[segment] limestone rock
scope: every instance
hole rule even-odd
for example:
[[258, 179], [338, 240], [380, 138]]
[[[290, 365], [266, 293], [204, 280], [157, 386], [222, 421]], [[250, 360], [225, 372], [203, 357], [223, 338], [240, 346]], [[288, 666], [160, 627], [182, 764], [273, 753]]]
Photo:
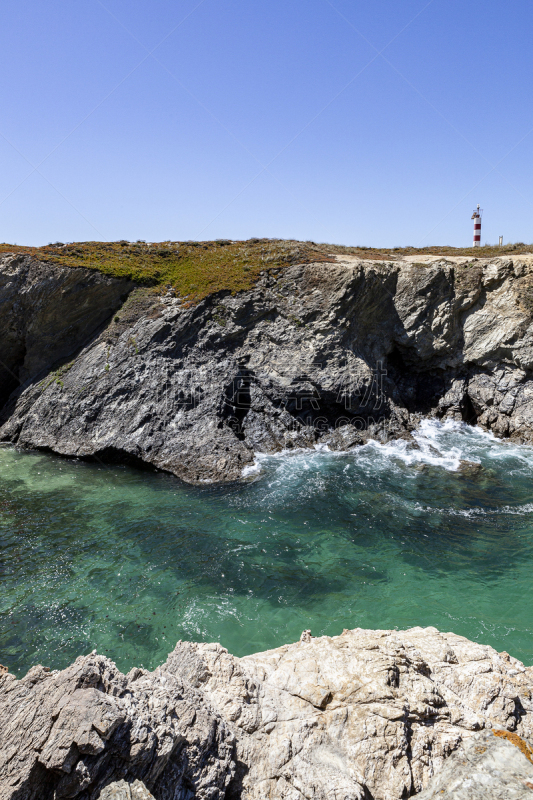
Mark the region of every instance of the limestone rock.
[[59, 800], [63, 798], [140, 800], [138, 780], [159, 800], [368, 800], [400, 800], [423, 790], [462, 742], [487, 729], [507, 732], [509, 741], [533, 742], [533, 671], [505, 653], [432, 628], [403, 631], [345, 630], [341, 636], [313, 638], [307, 630], [300, 642], [242, 658], [231, 656], [221, 645], [179, 642], [164, 665], [151, 673], [136, 668], [123, 676], [111, 661], [95, 654], [80, 658], [62, 673], [35, 667], [20, 681], [7, 672], [0, 676], [0, 800]]
[[328, 800], [335, 797], [344, 800], [399, 800], [422, 790], [461, 741], [486, 728], [496, 727], [517, 733], [533, 742], [533, 671], [511, 657], [450, 633], [439, 633], [435, 628], [414, 628], [407, 631], [345, 631], [341, 636], [312, 638], [306, 630], [300, 642], [237, 660], [220, 646], [180, 643], [169, 657], [165, 668], [195, 684], [235, 731], [243, 800]]
[[500, 800], [529, 800], [533, 795], [533, 762], [511, 741], [495, 736], [489, 730], [468, 739], [448, 760], [439, 775], [434, 778], [427, 789], [417, 796], [421, 800]]
[[[191, 797], [207, 800], [222, 800], [234, 771], [233, 755], [234, 747], [233, 735], [201, 695], [177, 676], [158, 670], [151, 674], [136, 668], [124, 677], [107, 658], [93, 654], [79, 658], [67, 670], [51, 672], [40, 666], [33, 667], [21, 681], [8, 673], [0, 676], [0, 800], [37, 800], [68, 798], [92, 800], [113, 780], [142, 781], [149, 787], [157, 786], [158, 800], [187, 800]], [[132, 800], [142, 798], [136, 787]]]

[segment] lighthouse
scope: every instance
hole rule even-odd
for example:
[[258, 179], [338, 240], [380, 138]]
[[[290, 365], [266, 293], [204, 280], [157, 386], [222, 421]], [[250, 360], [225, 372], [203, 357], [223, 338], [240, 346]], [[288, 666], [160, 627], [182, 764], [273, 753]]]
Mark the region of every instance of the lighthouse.
[[481, 224], [482, 210], [480, 210], [480, 205], [478, 204], [472, 215], [472, 219], [474, 220], [474, 225], [473, 246], [476, 247], [482, 246], [480, 245], [481, 239]]

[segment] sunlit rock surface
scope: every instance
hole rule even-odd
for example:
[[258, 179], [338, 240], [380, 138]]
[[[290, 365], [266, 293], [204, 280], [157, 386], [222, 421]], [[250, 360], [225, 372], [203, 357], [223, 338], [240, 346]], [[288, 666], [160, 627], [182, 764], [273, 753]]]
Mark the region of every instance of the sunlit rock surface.
[[414, 628], [407, 631], [346, 630], [341, 636], [313, 638], [305, 631], [300, 642], [243, 658], [234, 657], [218, 644], [179, 643], [164, 665], [151, 673], [135, 669], [124, 677], [108, 659], [95, 654], [81, 658], [63, 672], [48, 672], [37, 666], [20, 681], [8, 674], [0, 676], [0, 796], [2, 800], [73, 797], [94, 800], [110, 782], [141, 780], [158, 800], [237, 800], [365, 800], [399, 800], [423, 790], [462, 741], [486, 729], [507, 730], [533, 742], [533, 671], [508, 655], [433, 628]]
[[485, 731], [467, 740], [448, 760], [439, 774], [431, 781], [430, 786], [418, 796], [419, 800], [499, 800], [529, 800], [533, 795], [533, 750], [515, 734], [511, 734], [507, 739], [501, 737], [502, 731], [491, 732]]
[[[442, 259], [373, 261], [339, 256], [334, 263], [314, 263], [264, 271], [254, 289], [236, 294], [218, 292], [192, 307], [173, 294], [133, 293], [119, 310], [119, 300], [132, 286], [86, 270], [54, 267], [20, 256], [0, 259], [1, 358], [9, 368], [5, 384], [11, 393], [0, 418], [0, 439], [71, 456], [128, 460], [171, 472], [189, 482], [239, 480], [254, 464], [254, 453], [324, 444], [336, 450], [349, 448], [369, 438], [407, 437], [422, 415], [465, 420], [525, 443], [533, 440], [533, 256], [491, 259]], [[101, 331], [97, 326], [107, 314], [107, 323]]]
[[104, 788], [100, 794], [98, 800], [156, 800], [146, 788], [143, 783], [137, 780], [131, 783], [122, 780], [113, 783]]

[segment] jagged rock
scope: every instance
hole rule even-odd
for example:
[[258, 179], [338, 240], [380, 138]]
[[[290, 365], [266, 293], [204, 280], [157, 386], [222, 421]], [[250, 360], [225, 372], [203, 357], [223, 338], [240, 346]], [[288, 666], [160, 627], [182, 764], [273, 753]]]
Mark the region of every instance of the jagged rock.
[[0, 800], [37, 800], [68, 798], [92, 800], [113, 780], [141, 780], [149, 787], [157, 786], [158, 800], [188, 800], [192, 797], [204, 800], [222, 800], [234, 771], [234, 737], [219, 716], [212, 710], [205, 698], [177, 676], [156, 670], [153, 674], [136, 668], [124, 677], [107, 658], [93, 654], [79, 658], [67, 670], [51, 672], [40, 666], [33, 667], [21, 681], [8, 673], [0, 676]]
[[81, 346], [87, 344], [91, 338], [125, 300], [134, 285], [131, 281], [114, 279], [93, 270], [68, 268], [38, 262], [30, 257], [17, 255], [0, 258], [0, 407], [6, 402], [10, 392], [17, 389], [32, 379], [42, 377], [51, 366], [74, 355]]
[[415, 628], [405, 631], [345, 631], [341, 636], [313, 638], [308, 630], [297, 643], [238, 659], [219, 645], [179, 642], [165, 664], [152, 673], [135, 669], [124, 677], [107, 658], [95, 655], [80, 658], [64, 672], [51, 672], [35, 666], [20, 682], [7, 673], [0, 677], [0, 800], [20, 800], [72, 798], [95, 800], [112, 782], [141, 780], [158, 800], [368, 800], [399, 800], [422, 790], [462, 741], [485, 729], [497, 728], [533, 741], [533, 671], [505, 653], [432, 628]]
[[[232, 296], [222, 291], [191, 308], [172, 295], [137, 289], [99, 335], [93, 331], [131, 286], [86, 270], [72, 270], [11, 256], [0, 259], [0, 305], [6, 310], [0, 356], [8, 348], [10, 376], [23, 381], [4, 408], [0, 439], [72, 456], [140, 462], [171, 472], [190, 482], [240, 479], [254, 465], [254, 453], [325, 444], [336, 450], [350, 448], [373, 437], [383, 440], [410, 434], [422, 414], [469, 421], [519, 441], [533, 441], [533, 257], [527, 256], [468, 264], [441, 260], [423, 267], [406, 261], [376, 262], [344, 257], [335, 263], [295, 265], [263, 274], [254, 289]], [[65, 368], [65, 354], [82, 345], [80, 353]]]
[[439, 633], [435, 628], [416, 628], [406, 631], [346, 631], [339, 637], [310, 638], [307, 630], [299, 643], [239, 659], [227, 654], [221, 646], [182, 643], [170, 654], [166, 667], [196, 685], [233, 728], [237, 739], [237, 755], [245, 800], [308, 800], [327, 800], [331, 797], [346, 800], [399, 800], [421, 790], [463, 739], [484, 728], [498, 727], [517, 732], [527, 739], [533, 740], [533, 671], [507, 655], [449, 633]]
[[[311, 447], [320, 442], [336, 450], [350, 448], [373, 437], [383, 440], [410, 434], [421, 414], [471, 421], [519, 441], [533, 441], [533, 259], [528, 256], [467, 264], [441, 260], [423, 267], [406, 261], [378, 262], [345, 257], [334, 263], [295, 265], [263, 274], [254, 289], [233, 296], [220, 292], [190, 309], [171, 293], [137, 290], [98, 336], [93, 330], [132, 286], [92, 272], [38, 263], [27, 257], [0, 258], [0, 303], [6, 311], [0, 357], [22, 383], [4, 408], [0, 439], [28, 447], [46, 448], [63, 455], [142, 462], [173, 473], [190, 482], [240, 479], [253, 466], [255, 451], [270, 452], [289, 447]], [[65, 356], [82, 345], [81, 352], [65, 367]]]
[[[418, 795], [419, 800], [489, 800], [530, 800], [533, 795], [533, 753], [526, 743], [521, 740], [522, 748], [513, 743], [513, 737], [506, 739], [496, 736], [489, 730], [468, 739], [448, 760], [440, 773], [431, 782], [429, 787]], [[523, 753], [530, 751], [529, 758]]]

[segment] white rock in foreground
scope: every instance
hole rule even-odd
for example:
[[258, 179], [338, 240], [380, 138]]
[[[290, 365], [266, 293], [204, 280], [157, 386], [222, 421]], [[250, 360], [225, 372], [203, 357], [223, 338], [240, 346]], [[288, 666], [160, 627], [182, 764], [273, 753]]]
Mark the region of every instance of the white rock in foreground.
[[108, 659], [94, 654], [81, 658], [61, 673], [34, 668], [20, 682], [8, 674], [0, 675], [0, 800], [44, 800], [63, 797], [93, 800], [113, 781], [140, 779], [159, 800], [365, 800], [400, 800], [423, 790], [462, 741], [485, 729], [511, 730], [527, 741], [533, 742], [533, 671], [512, 657], [453, 634], [441, 634], [434, 628], [415, 628], [405, 631], [345, 631], [341, 636], [313, 638], [305, 631], [300, 642], [239, 659], [217, 644], [178, 643], [165, 664], [152, 673], [135, 669], [124, 677]]
[[[533, 750], [516, 734], [500, 731], [494, 732], [485, 730], [464, 741], [446, 762], [441, 772], [431, 780], [429, 787], [417, 796], [417, 800], [501, 800], [531, 800], [533, 787]], [[155, 800], [142, 784], [138, 781], [131, 785], [121, 781], [109, 785], [102, 792], [98, 800]], [[506, 738], [499, 738], [502, 733]]]
[[247, 766], [242, 781], [245, 800], [292, 800], [317, 799], [362, 800], [370, 795], [376, 800], [399, 800], [423, 789], [462, 739], [481, 729], [497, 727], [516, 732], [533, 741], [533, 671], [511, 657], [451, 633], [440, 633], [434, 628], [415, 628], [405, 631], [372, 631], [356, 629], [335, 637], [311, 638], [307, 632], [301, 636], [304, 641], [237, 660], [218, 645], [180, 644], [166, 663], [187, 676], [237, 732], [237, 760]]

